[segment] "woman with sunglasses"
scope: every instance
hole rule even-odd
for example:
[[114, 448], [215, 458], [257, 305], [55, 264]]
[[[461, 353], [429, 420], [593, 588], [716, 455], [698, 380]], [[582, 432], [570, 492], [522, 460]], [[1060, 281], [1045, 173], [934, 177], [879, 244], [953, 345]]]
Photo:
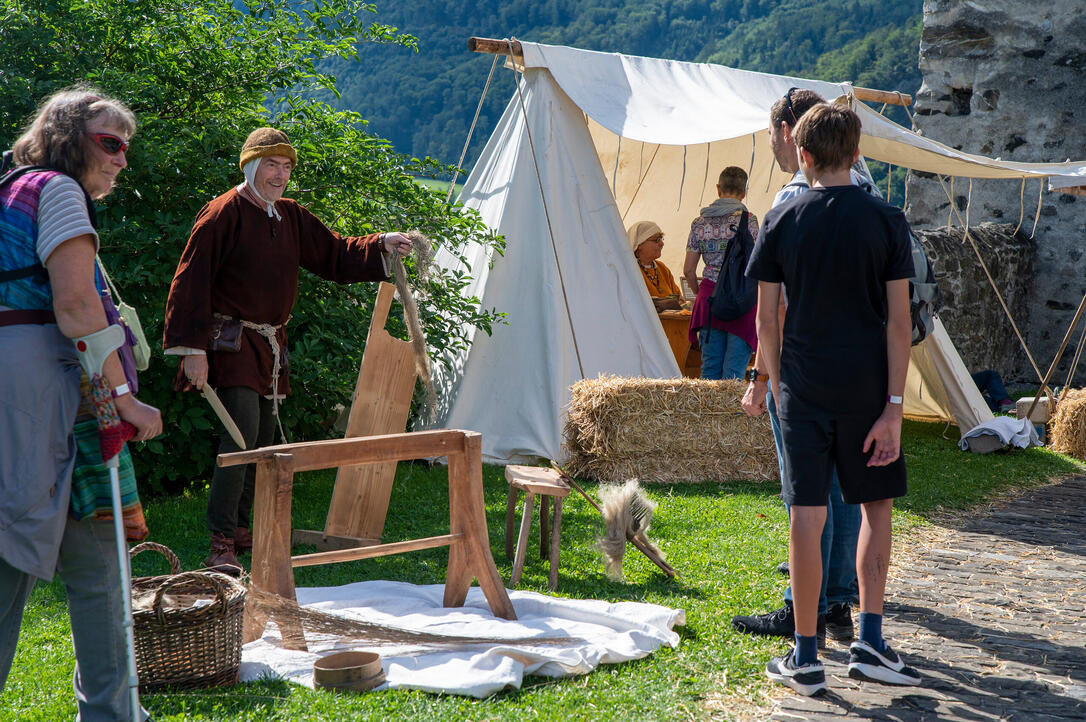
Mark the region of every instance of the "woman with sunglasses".
[[[76, 422], [87, 410], [86, 391], [81, 392], [82, 373], [73, 341], [109, 325], [96, 277], [97, 236], [92, 200], [107, 196], [127, 163], [126, 152], [136, 125], [134, 116], [122, 103], [86, 88], [72, 88], [50, 96], [12, 148], [16, 170], [0, 179], [0, 366], [0, 690], [4, 686], [13, 661], [24, 606], [37, 579], [51, 580], [57, 572], [65, 584], [76, 659], [75, 686], [79, 720], [132, 719], [128, 689], [120, 575], [112, 522], [80, 513], [73, 491], [73, 469], [86, 456], [76, 438]], [[137, 439], [150, 439], [162, 431], [159, 411], [135, 399], [117, 352], [105, 362], [104, 373], [114, 390], [118, 414], [137, 428]]]

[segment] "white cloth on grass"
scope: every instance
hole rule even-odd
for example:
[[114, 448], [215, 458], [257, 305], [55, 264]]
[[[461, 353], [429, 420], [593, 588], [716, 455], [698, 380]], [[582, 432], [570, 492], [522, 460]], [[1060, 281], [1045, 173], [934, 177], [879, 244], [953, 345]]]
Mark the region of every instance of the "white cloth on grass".
[[269, 675], [311, 687], [313, 662], [327, 654], [348, 649], [368, 649], [380, 653], [387, 683], [379, 689], [403, 688], [484, 698], [507, 687], [520, 688], [525, 674], [553, 677], [586, 674], [600, 664], [623, 662], [644, 657], [663, 646], [677, 647], [680, 637], [671, 627], [685, 624], [685, 611], [647, 603], [568, 599], [524, 591], [508, 591], [519, 620], [510, 622], [493, 616], [480, 588], [472, 587], [462, 608], [443, 608], [444, 585], [418, 585], [386, 581], [367, 581], [336, 587], [297, 589], [299, 605], [404, 629], [456, 636], [513, 638], [565, 636], [575, 638], [567, 644], [538, 646], [489, 644], [421, 648], [413, 645], [367, 647], [364, 642], [306, 636], [310, 652], [289, 651], [277, 646], [278, 633], [270, 623], [263, 638], [243, 646], [241, 681], [250, 681]]
[[979, 424], [964, 434], [958, 445], [963, 450], [968, 450], [968, 439], [986, 434], [997, 436], [1004, 446], [1009, 445], [1019, 448], [1025, 448], [1042, 445], [1037, 434], [1034, 424], [1026, 419], [1017, 419], [1006, 416], [998, 416], [993, 419]]

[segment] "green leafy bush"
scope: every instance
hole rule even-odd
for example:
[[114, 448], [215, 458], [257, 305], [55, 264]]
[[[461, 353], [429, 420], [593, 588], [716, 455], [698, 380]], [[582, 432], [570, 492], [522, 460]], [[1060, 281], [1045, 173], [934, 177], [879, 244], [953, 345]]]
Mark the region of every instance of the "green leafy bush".
[[[336, 93], [335, 79], [316, 68], [327, 58], [357, 59], [356, 44], [366, 41], [414, 47], [414, 38], [372, 21], [374, 6], [349, 0], [247, 0], [88, 0], [76, 3], [41, 0], [0, 0], [0, 144], [8, 147], [44, 96], [77, 81], [89, 81], [130, 104], [141, 122], [119, 187], [100, 209], [101, 256], [128, 303], [137, 307], [152, 347], [160, 345], [166, 295], [195, 214], [206, 203], [242, 180], [237, 163], [241, 142], [254, 127], [270, 124], [288, 131], [300, 157], [290, 193], [342, 234], [359, 235], [380, 230], [418, 228], [455, 252], [470, 240], [502, 246], [473, 211], [445, 205], [443, 196], [416, 183], [413, 178], [452, 174], [448, 166], [398, 155], [388, 142], [366, 133], [362, 117], [311, 99], [313, 90]], [[362, 354], [376, 284], [340, 287], [303, 272], [290, 328], [293, 394], [281, 412], [291, 440], [329, 437], [330, 417], [336, 403], [349, 404]], [[172, 391], [178, 360], [158, 354], [141, 380], [140, 398], [162, 409], [167, 433], [134, 452], [138, 473], [145, 490], [174, 490], [207, 477], [215, 456], [214, 415], [199, 396]], [[467, 279], [447, 274], [431, 279], [422, 319], [432, 349], [463, 345], [463, 329], [475, 326], [487, 331], [500, 315], [459, 294]], [[402, 321], [389, 321], [390, 333], [406, 338]]]

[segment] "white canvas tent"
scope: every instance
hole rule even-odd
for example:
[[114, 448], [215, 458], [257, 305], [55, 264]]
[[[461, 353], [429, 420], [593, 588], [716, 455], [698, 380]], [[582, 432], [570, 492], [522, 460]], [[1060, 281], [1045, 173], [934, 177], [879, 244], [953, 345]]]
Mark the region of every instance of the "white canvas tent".
[[[449, 368], [437, 372], [442, 403], [436, 425], [482, 431], [484, 455], [492, 462], [518, 461], [540, 456], [562, 459], [561, 432], [571, 383], [600, 374], [673, 378], [680, 374], [625, 238], [624, 227], [638, 220], [656, 220], [668, 238], [663, 260], [678, 274], [690, 222], [712, 198], [716, 174], [726, 165], [742, 165], [751, 173], [747, 205], [761, 218], [788, 176], [774, 164], [766, 131], [769, 107], [791, 87], [810, 88], [828, 99], [850, 95], [851, 86], [697, 64], [523, 43], [523, 78], [464, 186], [460, 198], [508, 241], [504, 257], [480, 246], [467, 249], [464, 261], [439, 251], [438, 261], [443, 267], [469, 271], [471, 281], [464, 293], [480, 298], [483, 306], [507, 313], [507, 324], [495, 326], [492, 337], [476, 331], [466, 352], [447, 356]], [[1086, 176], [1086, 164], [1012, 164], [967, 155], [910, 132], [853, 100], [865, 127], [860, 149], [866, 156], [925, 171], [961, 176], [1014, 178], [1056, 176], [1069, 183]], [[906, 414], [931, 420], [955, 420], [964, 431], [992, 417], [940, 323], [930, 339], [914, 349], [906, 396]]]

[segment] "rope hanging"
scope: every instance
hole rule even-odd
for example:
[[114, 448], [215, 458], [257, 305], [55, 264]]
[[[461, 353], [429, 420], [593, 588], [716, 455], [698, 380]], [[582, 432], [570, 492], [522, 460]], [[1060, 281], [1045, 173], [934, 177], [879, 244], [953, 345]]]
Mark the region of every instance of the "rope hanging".
[[954, 198], [954, 177], [950, 175], [950, 189], [947, 195], [950, 202], [948, 210], [948, 216], [946, 226], [947, 233], [950, 234], [952, 226], [952, 220], [953, 216], [957, 211]]
[[[531, 154], [540, 194], [549, 236], [559, 278], [562, 295], [578, 365], [580, 376], [583, 380], [585, 375], [567, 295], [560, 261], [541, 177], [523, 96], [521, 84], [524, 74], [522, 70], [519, 75], [514, 64], [514, 77], [520, 107]], [[510, 58], [513, 57], [512, 39], [506, 39], [509, 49]]]
[[[756, 143], [757, 133], [752, 133], [751, 136], [752, 144], [750, 160], [747, 173], [748, 173], [748, 179], [752, 175], [755, 158]], [[770, 176], [772, 173], [772, 167], [771, 169]]]
[[[967, 228], [964, 233], [963, 242], [968, 240], [975, 253], [981, 266], [985, 273], [987, 278], [1025, 353], [1038, 379], [1044, 383], [1044, 379], [1017, 325], [991, 273], [970, 233]], [[954, 203], [952, 195], [941, 175], [935, 174], [949, 200], [952, 212], [958, 214], [959, 222], [963, 221]], [[1041, 390], [1045, 391], [1043, 385]]]
[[1020, 197], [1020, 216], [1014, 232], [1015, 236], [1021, 228], [1024, 218], [1024, 194], [1026, 183], [1025, 177], [1021, 178]]
[[704, 204], [704, 198], [707, 187], [709, 171], [710, 157], [710, 143], [706, 141], [706, 149], [705, 170], [702, 188], [702, 193], [699, 199], [699, 205]]
[[616, 197], [617, 201], [617, 172], [621, 155], [622, 142], [623, 138], [619, 134], [612, 176], [612, 195]]
[[893, 167], [891, 163], [887, 163], [888, 168], [887, 183], [886, 202], [890, 204], [891, 196], [892, 172]]
[[1032, 230], [1031, 229], [1030, 239], [1034, 238], [1036, 229], [1039, 219], [1040, 211], [1041, 213], [1044, 185], [1044, 178], [1041, 178], [1040, 181], [1037, 208], [1035, 214], [1035, 218]]
[[475, 128], [497, 64], [498, 55], [494, 55], [492, 65], [486, 82], [477, 106], [474, 117], [470, 126], [465, 143], [450, 185], [446, 200], [446, 205], [450, 204], [460, 170], [463, 166], [473, 133]]
[[683, 145], [683, 159], [682, 174], [679, 186], [678, 202], [676, 208], [677, 212], [681, 207], [683, 189], [685, 182], [686, 168], [687, 146]]
[[[622, 218], [624, 222], [643, 184], [643, 183], [651, 169], [657, 154], [661, 146], [658, 143], [650, 160], [648, 167], [644, 169], [644, 175], [641, 175], [639, 179], [638, 184], [625, 210], [622, 214]], [[642, 151], [644, 146], [642, 141]]]

